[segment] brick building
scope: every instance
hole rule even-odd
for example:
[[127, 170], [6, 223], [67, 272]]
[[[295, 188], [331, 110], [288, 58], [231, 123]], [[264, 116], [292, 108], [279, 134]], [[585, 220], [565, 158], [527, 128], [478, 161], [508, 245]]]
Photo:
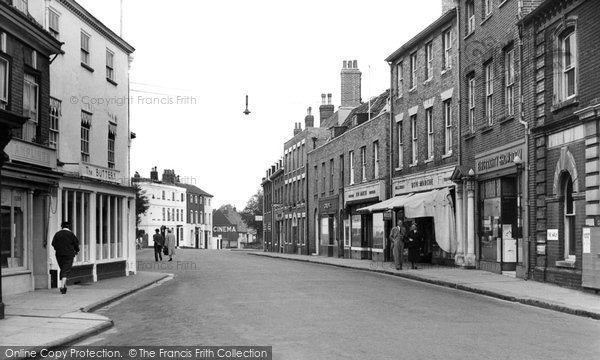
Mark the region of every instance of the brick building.
[[395, 220], [397, 216], [389, 215], [389, 210], [400, 211], [409, 223], [414, 222], [423, 235], [423, 241], [420, 253], [422, 262], [453, 263], [457, 245], [454, 208], [455, 192], [451, 177], [458, 162], [458, 134], [459, 92], [458, 88], [459, 64], [458, 60], [459, 40], [456, 23], [457, 10], [449, 5], [443, 15], [385, 59], [390, 65], [393, 90], [392, 99], [393, 122], [391, 135], [392, 167], [393, 175], [391, 193], [393, 199], [371, 209], [375, 212], [388, 212], [388, 217]]
[[282, 160], [279, 160], [266, 171], [266, 175], [261, 184], [263, 188], [263, 227], [264, 235], [263, 250], [269, 252], [279, 252], [279, 241], [278, 232], [275, 226], [278, 220], [283, 219], [283, 214], [281, 211], [281, 207], [283, 195], [283, 174], [284, 172]]
[[464, 239], [460, 246], [462, 252], [457, 259], [466, 267], [475, 267], [494, 272], [523, 276], [525, 268], [527, 232], [523, 233], [527, 200], [526, 180], [528, 175], [527, 132], [527, 119], [523, 118], [522, 89], [527, 82], [524, 78], [522, 57], [523, 49], [517, 19], [528, 13], [540, 1], [493, 0], [489, 1], [461, 0], [459, 4], [458, 38], [462, 40], [460, 47], [460, 80], [461, 95], [459, 166], [453, 177], [456, 182], [457, 204], [462, 204], [462, 210], [457, 213], [458, 239]]
[[385, 226], [382, 214], [375, 215], [359, 213], [358, 209], [375, 203], [387, 198], [389, 181], [389, 163], [385, 154], [389, 153], [389, 109], [388, 104], [389, 92], [387, 91], [372, 100], [353, 109], [341, 124], [330, 122], [330, 139], [309, 152], [308, 157], [309, 178], [308, 191], [310, 221], [309, 226], [310, 251], [322, 256], [367, 259], [383, 259]]
[[[0, 142], [5, 152], [0, 160], [4, 165], [2, 170], [1, 217], [0, 250], [1, 284], [0, 299], [2, 294], [20, 293], [50, 286], [47, 256], [50, 240], [48, 223], [40, 219], [48, 219], [51, 214], [51, 204], [56, 204], [57, 198], [56, 188], [62, 175], [58, 170], [56, 148], [51, 141], [50, 59], [61, 52], [61, 43], [30, 16], [27, 3], [2, 0], [0, 4], [0, 129]], [[4, 317], [3, 307], [0, 301], [0, 319]]]
[[212, 248], [212, 228], [208, 214], [212, 214], [212, 210], [210, 207], [210, 200], [213, 196], [195, 185], [183, 183], [178, 181], [177, 185], [186, 189], [186, 214], [185, 223], [183, 229], [184, 234], [183, 239], [179, 246], [200, 249], [208, 249]]
[[525, 47], [524, 62], [529, 70], [527, 85], [524, 90], [527, 116], [530, 120], [531, 132], [529, 149], [532, 160], [529, 180], [532, 204], [530, 229], [533, 238], [530, 247], [530, 276], [537, 280], [552, 282], [564, 286], [600, 289], [600, 260], [596, 255], [600, 250], [598, 227], [600, 226], [600, 206], [599, 143], [598, 139], [600, 100], [600, 62], [597, 55], [600, 32], [600, 3], [596, 1], [565, 1], [547, 0], [523, 20]]

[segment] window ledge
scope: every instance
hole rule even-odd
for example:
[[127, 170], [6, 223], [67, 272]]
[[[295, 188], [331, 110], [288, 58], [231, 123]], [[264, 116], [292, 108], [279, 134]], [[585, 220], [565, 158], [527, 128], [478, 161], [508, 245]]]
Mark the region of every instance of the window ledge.
[[569, 260], [564, 260], [562, 261], [556, 261], [555, 263], [556, 267], [569, 268], [575, 269], [575, 261]]
[[515, 119], [515, 116], [513, 115], [508, 115], [504, 116], [498, 120], [498, 123], [503, 125], [504, 124], [508, 123]]
[[446, 67], [448, 68], [442, 69], [442, 71], [440, 73], [441, 76], [443, 76], [448, 73], [450, 73], [452, 69], [451, 67]]
[[563, 101], [557, 102], [556, 102], [551, 106], [551, 110], [552, 112], [556, 112], [564, 108], [571, 106], [578, 105], [579, 103], [579, 98], [578, 96], [574, 96], [569, 99]]
[[395, 171], [399, 171], [403, 170], [403, 167], [399, 167], [395, 168]]
[[451, 157], [453, 155], [452, 151], [451, 151], [447, 153], [442, 156], [442, 159], [445, 159]]
[[118, 83], [113, 80], [109, 78], [106, 78], [107, 82], [108, 82], [115, 86], [118, 86]]
[[470, 140], [474, 138], [475, 138], [475, 133], [471, 133], [473, 132], [469, 133], [463, 135], [463, 138], [466, 142], [466, 140]]
[[483, 26], [484, 24], [485, 23], [491, 18], [493, 14], [491, 13], [488, 15], [481, 21], [480, 26]]
[[481, 133], [485, 133], [489, 132], [493, 130], [493, 126], [491, 125], [485, 125], [479, 128], [479, 129]]
[[435, 159], [432, 157], [429, 158], [424, 161], [425, 164], [430, 163]]
[[465, 36], [463, 39], [463, 40], [467, 40], [470, 37], [475, 33], [475, 30], [473, 30], [466, 35]]
[[431, 77], [427, 79], [423, 82], [423, 85], [427, 85], [432, 82], [433, 78], [434, 77]]
[[501, 0], [500, 5], [499, 3], [498, 8], [500, 8], [508, 2], [508, 0]]
[[32, 271], [21, 267], [19, 268], [12, 269], [6, 268], [2, 268], [2, 277], [18, 276], [23, 275], [27, 275], [32, 273]]
[[409, 165], [409, 167], [412, 167], [410, 168], [415, 167], [418, 165], [418, 161], [417, 161]]
[[412, 87], [409, 91], [409, 93], [412, 93], [416, 91], [417, 87], [416, 86]]
[[81, 61], [81, 66], [87, 70], [93, 73], [94, 71], [94, 69], [88, 65], [82, 62]]

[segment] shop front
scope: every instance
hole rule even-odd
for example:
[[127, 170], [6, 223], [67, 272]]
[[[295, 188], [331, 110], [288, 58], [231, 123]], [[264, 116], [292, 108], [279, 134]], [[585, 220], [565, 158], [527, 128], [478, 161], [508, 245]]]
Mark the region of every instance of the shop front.
[[526, 154], [525, 143], [517, 142], [486, 152], [475, 157], [475, 168], [476, 180], [475, 189], [478, 201], [477, 210], [477, 226], [478, 242], [477, 246], [480, 269], [497, 273], [516, 274], [517, 266], [523, 264], [523, 224], [521, 204], [523, 159]]
[[344, 201], [346, 217], [344, 220], [344, 251], [349, 253], [349, 257], [355, 259], [370, 259], [383, 260], [384, 256], [384, 248], [385, 226], [383, 218], [383, 214], [378, 214], [366, 213], [358, 210], [360, 209], [379, 202], [383, 200], [385, 196], [385, 182], [381, 180], [349, 186], [344, 190]]
[[[50, 227], [50, 234], [58, 231], [62, 222], [67, 221], [71, 223], [73, 231], [79, 240], [81, 250], [74, 260], [74, 264], [69, 283], [80, 283], [97, 281], [110, 278], [125, 276], [136, 272], [135, 225], [135, 193], [133, 188], [121, 185], [118, 171], [99, 168], [89, 172], [82, 172], [82, 178], [66, 176], [61, 180], [58, 190], [58, 199], [51, 207], [52, 219]], [[56, 286], [59, 271], [53, 250], [50, 250], [48, 260], [50, 267], [50, 279], [52, 287]], [[85, 165], [90, 170], [91, 165]]]
[[419, 252], [419, 262], [447, 265], [454, 265], [454, 257], [456, 249], [455, 220], [455, 214], [454, 205], [455, 201], [454, 184], [450, 179], [456, 166], [449, 166], [393, 179], [393, 197], [405, 197], [403, 201], [395, 202], [394, 207], [404, 209], [405, 224], [408, 231], [414, 223], [422, 236]]
[[320, 231], [319, 238], [319, 255], [327, 257], [344, 257], [343, 240], [343, 234], [340, 234], [339, 218], [339, 195], [330, 197], [319, 200], [319, 227]]

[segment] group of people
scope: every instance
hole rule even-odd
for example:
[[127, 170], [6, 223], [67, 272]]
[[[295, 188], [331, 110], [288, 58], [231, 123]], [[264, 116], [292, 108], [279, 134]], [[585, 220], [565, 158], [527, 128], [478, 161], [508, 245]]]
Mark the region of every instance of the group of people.
[[391, 239], [394, 264], [397, 270], [401, 270], [402, 268], [404, 249], [408, 248], [408, 261], [411, 263], [412, 269], [417, 269], [415, 263], [419, 261], [423, 237], [417, 227], [416, 222], [413, 221], [409, 231], [404, 225], [404, 218], [398, 215], [397, 225], [391, 229], [389, 238]]
[[155, 229], [155, 234], [153, 235], [154, 249], [155, 261], [162, 261], [162, 253], [169, 256], [169, 261], [171, 261], [175, 251], [176, 241], [175, 237], [171, 229], [167, 229], [167, 233], [165, 237], [162, 236], [159, 229]]

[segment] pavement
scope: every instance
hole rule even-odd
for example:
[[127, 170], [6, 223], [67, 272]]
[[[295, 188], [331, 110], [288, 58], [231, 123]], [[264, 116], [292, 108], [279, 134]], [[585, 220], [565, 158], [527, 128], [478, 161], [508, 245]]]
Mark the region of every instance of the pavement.
[[170, 276], [171, 274], [151, 272], [139, 272], [135, 275], [105, 280], [94, 283], [69, 286], [66, 296], [61, 294], [58, 289], [42, 290], [7, 296], [3, 296], [6, 316], [4, 320], [0, 320], [0, 346], [6, 346], [24, 348], [31, 350], [51, 349], [67, 345], [107, 329], [113, 326], [113, 321], [106, 317], [91, 313], [95, 310], [109, 304], [135, 292], [153, 285]]
[[447, 287], [505, 300], [590, 318], [600, 320], [600, 295], [585, 292], [580, 290], [561, 287], [553, 284], [511, 277], [480, 270], [438, 266], [427, 264], [419, 264], [417, 269], [396, 270], [392, 263], [362, 260], [276, 253], [258, 252], [248, 252], [249, 255], [260, 256], [319, 264], [376, 272]]

